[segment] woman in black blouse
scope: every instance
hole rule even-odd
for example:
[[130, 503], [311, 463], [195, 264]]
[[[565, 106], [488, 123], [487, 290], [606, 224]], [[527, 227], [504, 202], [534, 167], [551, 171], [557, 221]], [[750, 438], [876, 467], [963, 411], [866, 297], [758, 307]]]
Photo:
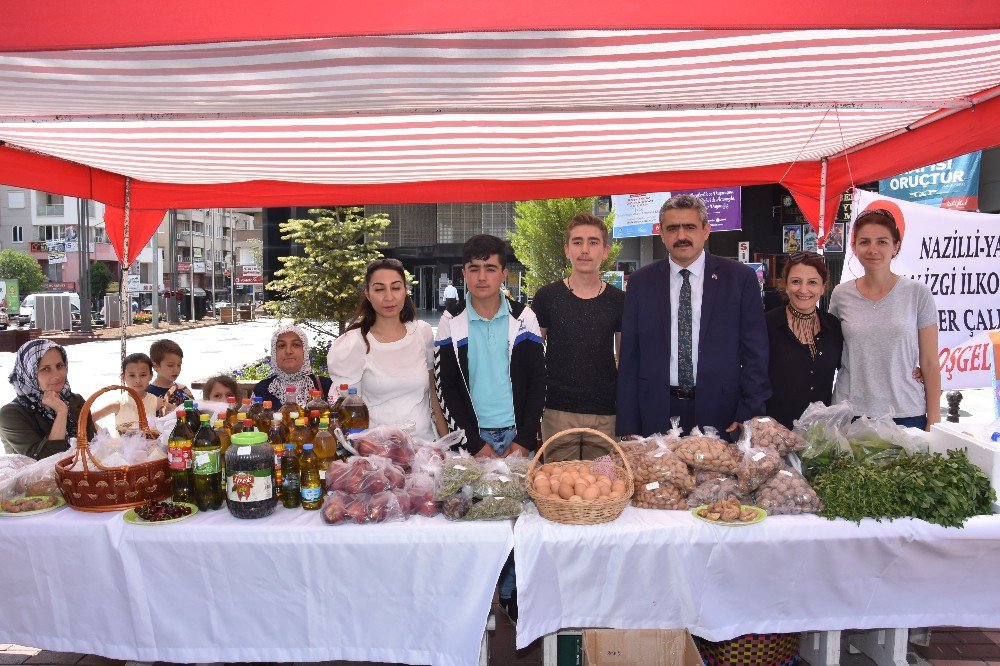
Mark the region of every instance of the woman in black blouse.
[[835, 374], [840, 364], [843, 342], [840, 321], [830, 314], [819, 310], [816, 304], [828, 289], [829, 272], [822, 256], [812, 252], [797, 252], [790, 255], [783, 269], [782, 282], [788, 303], [784, 306], [770, 310], [766, 314], [770, 353], [769, 375], [773, 394], [766, 404], [767, 414], [789, 428], [810, 403], [818, 401], [830, 405]]

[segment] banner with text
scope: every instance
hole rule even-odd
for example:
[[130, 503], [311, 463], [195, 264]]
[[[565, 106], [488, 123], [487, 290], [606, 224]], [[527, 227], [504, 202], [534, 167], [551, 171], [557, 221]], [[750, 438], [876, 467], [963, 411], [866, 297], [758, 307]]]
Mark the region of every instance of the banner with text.
[[620, 238], [655, 235], [659, 234], [659, 212], [664, 202], [672, 196], [683, 194], [695, 195], [702, 199], [706, 206], [712, 231], [741, 230], [741, 187], [735, 187], [696, 190], [680, 190], [669, 192], [611, 195], [612, 205], [615, 215], [613, 226], [613, 238]]
[[907, 201], [955, 210], [977, 211], [981, 161], [981, 150], [909, 171], [893, 177], [879, 181], [879, 194]]
[[[938, 310], [939, 352], [943, 389], [978, 388], [991, 387], [996, 374], [996, 364], [988, 332], [1000, 330], [1000, 215], [940, 209], [890, 198], [862, 190], [855, 190], [851, 224], [863, 210], [884, 209], [892, 211], [903, 238], [900, 252], [892, 264], [893, 272], [926, 283], [931, 290]], [[863, 269], [848, 243], [845, 248], [845, 261], [841, 282], [863, 275]]]

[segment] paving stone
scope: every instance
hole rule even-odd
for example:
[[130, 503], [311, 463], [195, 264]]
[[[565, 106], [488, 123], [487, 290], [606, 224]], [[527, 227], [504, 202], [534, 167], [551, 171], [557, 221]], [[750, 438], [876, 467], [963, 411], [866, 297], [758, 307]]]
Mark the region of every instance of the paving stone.
[[984, 661], [989, 659], [994, 660], [1000, 659], [1000, 646], [991, 642], [988, 644], [973, 644], [956, 646], [956, 648], [962, 657], [980, 659]]
[[60, 652], [43, 650], [28, 659], [27, 664], [36, 664], [69, 666], [75, 664], [87, 655], [78, 653]]
[[995, 643], [1000, 644], [1000, 631], [985, 631], [984, 633], [989, 639]]
[[985, 633], [979, 630], [969, 630], [971, 631], [957, 632], [953, 632], [953, 635], [957, 638], [960, 643], [964, 644], [975, 645], [992, 644], [993, 642]]

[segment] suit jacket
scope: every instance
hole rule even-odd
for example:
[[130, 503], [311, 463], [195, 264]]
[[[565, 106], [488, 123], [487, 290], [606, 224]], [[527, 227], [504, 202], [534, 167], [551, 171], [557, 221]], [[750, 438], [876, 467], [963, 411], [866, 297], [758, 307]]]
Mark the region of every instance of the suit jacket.
[[[715, 426], [722, 431], [734, 421], [740, 422], [765, 413], [765, 402], [771, 394], [768, 376], [769, 344], [758, 280], [753, 269], [732, 260], [706, 253], [705, 272], [701, 312], [696, 385], [695, 412], [698, 426]], [[628, 280], [623, 318], [618, 380], [616, 429], [618, 433], [647, 435], [666, 432], [670, 426], [670, 361], [671, 341], [670, 266], [667, 258], [635, 271]]]

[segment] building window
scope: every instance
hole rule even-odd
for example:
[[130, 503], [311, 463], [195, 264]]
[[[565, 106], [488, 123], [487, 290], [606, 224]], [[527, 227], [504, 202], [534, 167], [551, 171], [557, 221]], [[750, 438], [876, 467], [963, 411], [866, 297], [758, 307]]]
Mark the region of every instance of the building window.
[[21, 209], [25, 208], [25, 192], [13, 190], [8, 192], [8, 202], [7, 207], [10, 209]]
[[12, 242], [17, 243], [23, 243], [23, 227], [19, 226], [12, 226]]
[[56, 226], [44, 226], [39, 228], [39, 240], [50, 241], [63, 239], [64, 227]]
[[55, 282], [62, 281], [63, 273], [63, 264], [54, 264], [46, 262], [45, 268], [44, 272], [48, 281]]
[[60, 195], [41, 192], [38, 192], [37, 209], [36, 211], [38, 216], [64, 216], [64, 197]]

